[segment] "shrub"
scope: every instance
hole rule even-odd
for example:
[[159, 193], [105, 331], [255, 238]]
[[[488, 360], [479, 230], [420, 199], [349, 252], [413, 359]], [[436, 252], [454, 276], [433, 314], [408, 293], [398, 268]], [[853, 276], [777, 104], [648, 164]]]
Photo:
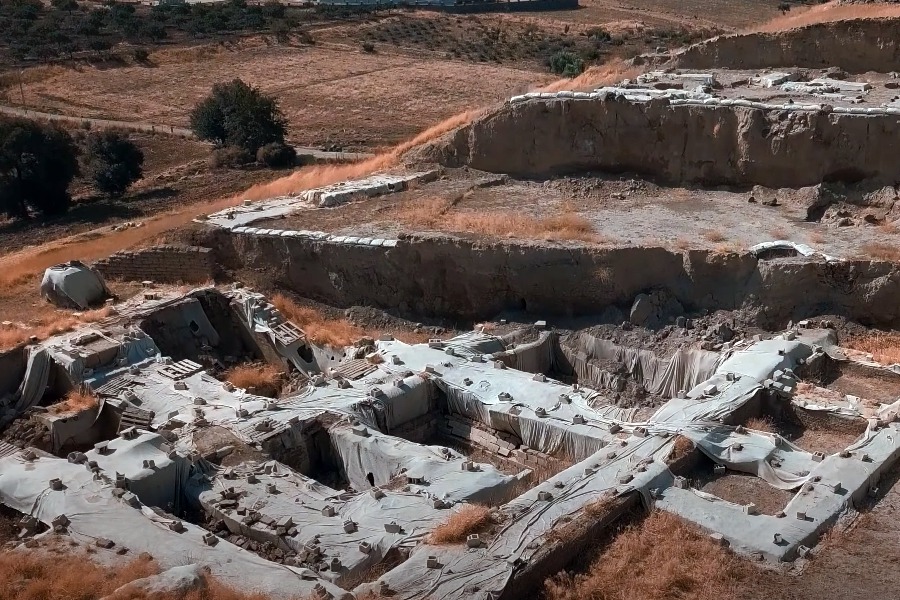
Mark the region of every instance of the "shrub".
[[149, 58], [149, 53], [147, 49], [139, 47], [133, 50], [133, 57], [135, 62], [142, 63], [146, 63]]
[[71, 199], [67, 191], [70, 183], [78, 172], [78, 150], [69, 134], [55, 126], [42, 124], [25, 119], [0, 119], [0, 211], [14, 217], [28, 217], [30, 208], [46, 215], [60, 214], [68, 210]]
[[280, 142], [275, 142], [265, 145], [259, 148], [256, 154], [256, 161], [270, 168], [287, 168], [295, 165], [297, 157], [296, 151], [293, 147]]
[[375, 51], [375, 47], [373, 43], [369, 42], [363, 42], [362, 44], [362, 48], [364, 52], [369, 53], [374, 53]]
[[584, 71], [585, 67], [583, 60], [574, 53], [567, 51], [558, 51], [551, 56], [550, 61], [550, 68], [553, 73], [565, 77], [573, 78], [579, 75]]
[[286, 131], [286, 122], [274, 98], [264, 95], [259, 89], [245, 83], [238, 78], [230, 82], [214, 85], [211, 94], [194, 109], [190, 116], [191, 128], [199, 139], [213, 142], [219, 146], [231, 146], [243, 149], [246, 153], [255, 154], [260, 147], [273, 142], [283, 142]]
[[473, 504], [464, 506], [450, 515], [447, 520], [437, 526], [431, 534], [429, 541], [434, 544], [451, 544], [465, 542], [468, 535], [482, 531], [491, 521], [491, 512], [487, 506]]
[[92, 181], [97, 190], [111, 197], [120, 197], [136, 181], [142, 177], [143, 151], [126, 137], [116, 132], [97, 132], [87, 136], [84, 152], [84, 172]]
[[253, 155], [242, 148], [232, 146], [228, 146], [223, 148], [219, 148], [213, 151], [210, 158], [210, 165], [214, 168], [236, 168], [244, 166], [254, 161]]

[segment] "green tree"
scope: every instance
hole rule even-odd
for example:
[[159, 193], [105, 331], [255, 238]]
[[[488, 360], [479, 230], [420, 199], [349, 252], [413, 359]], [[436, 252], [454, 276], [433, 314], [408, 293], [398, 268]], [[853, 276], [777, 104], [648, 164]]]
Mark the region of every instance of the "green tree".
[[236, 147], [254, 155], [260, 147], [273, 142], [283, 143], [286, 131], [286, 122], [275, 99], [265, 95], [259, 89], [245, 83], [238, 78], [228, 83], [221, 83], [213, 86], [212, 93], [193, 109], [190, 118], [191, 128], [199, 139], [210, 141], [221, 147], [226, 146]]
[[111, 197], [121, 197], [130, 185], [142, 177], [143, 151], [126, 137], [114, 132], [97, 132], [87, 136], [84, 149], [84, 172], [92, 181], [97, 190]]
[[71, 199], [68, 193], [68, 187], [73, 178], [79, 173], [78, 150], [68, 133], [53, 126], [45, 125], [25, 119], [0, 119], [0, 210], [13, 217], [28, 218], [30, 209], [46, 215], [60, 214], [69, 209]]

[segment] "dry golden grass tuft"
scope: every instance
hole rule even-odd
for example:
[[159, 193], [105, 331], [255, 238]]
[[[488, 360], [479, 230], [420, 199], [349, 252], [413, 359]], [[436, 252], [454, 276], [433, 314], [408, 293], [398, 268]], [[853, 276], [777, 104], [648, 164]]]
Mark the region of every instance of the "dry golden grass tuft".
[[753, 417], [746, 422], [745, 427], [752, 430], [770, 433], [774, 433], [775, 431], [773, 421], [767, 417]]
[[819, 23], [858, 19], [890, 17], [900, 17], [900, 6], [888, 3], [878, 4], [843, 4], [839, 2], [829, 2], [829, 3], [807, 8], [795, 7], [789, 12], [753, 29], [748, 33], [757, 32], [777, 32]]
[[254, 394], [270, 397], [276, 397], [281, 387], [281, 381], [283, 373], [278, 367], [268, 364], [244, 364], [235, 366], [224, 373], [224, 378], [238, 388], [244, 389]]
[[403, 154], [415, 147], [434, 140], [458, 127], [468, 124], [483, 112], [479, 110], [469, 110], [451, 117], [425, 130], [409, 140], [398, 145], [386, 152], [360, 162], [351, 164], [314, 166], [300, 169], [288, 176], [269, 183], [255, 186], [240, 195], [240, 199], [257, 200], [292, 194], [304, 190], [331, 184], [348, 179], [363, 177], [377, 171], [396, 166]]
[[101, 566], [84, 556], [36, 552], [5, 552], [0, 555], [0, 596], [5, 600], [99, 600], [104, 597], [113, 600], [267, 600], [263, 595], [238, 592], [207, 576], [205, 589], [194, 590], [180, 593], [150, 594], [128, 585], [136, 580], [159, 573], [160, 569], [153, 560], [139, 558], [129, 563], [112, 567]]
[[670, 464], [691, 453], [694, 449], [695, 445], [689, 438], [679, 435], [674, 439], [674, 444], [666, 463]]
[[714, 243], [719, 243], [724, 242], [727, 238], [723, 232], [719, 230], [706, 230], [702, 232], [702, 237], [708, 241]]
[[611, 509], [616, 499], [616, 495], [607, 493], [586, 505], [584, 509], [585, 513], [590, 516], [595, 518], [603, 516]]
[[873, 242], [862, 245], [860, 250], [863, 257], [892, 262], [900, 262], [900, 246], [895, 244], [878, 242]]
[[773, 227], [769, 232], [773, 239], [774, 240], [784, 240], [788, 238], [789, 234], [785, 228], [781, 227]]
[[429, 541], [434, 544], [442, 545], [460, 543], [465, 542], [468, 535], [479, 532], [492, 522], [491, 510], [486, 506], [474, 504], [469, 504], [452, 513], [447, 520], [437, 526], [430, 536]]
[[607, 550], [597, 557], [585, 573], [576, 575], [561, 573], [545, 582], [545, 599], [550, 600], [659, 600], [676, 598], [698, 600], [730, 600], [736, 597], [738, 586], [751, 575], [749, 567], [698, 529], [668, 513], [658, 512], [652, 514], [639, 525], [626, 530], [615, 539]]
[[864, 335], [852, 337], [844, 341], [842, 345], [852, 349], [871, 354], [876, 361], [883, 364], [900, 364], [900, 332], [888, 332], [870, 331]]
[[110, 594], [118, 588], [132, 581], [158, 573], [159, 569], [154, 561], [139, 559], [113, 569], [100, 566], [83, 557], [32, 552], [5, 552], [0, 555], [0, 588], [4, 600], [97, 600]]
[[59, 414], [84, 411], [96, 407], [98, 403], [97, 399], [93, 394], [83, 391], [73, 391], [68, 393], [62, 401], [49, 407], [49, 411], [53, 414]]
[[87, 311], [82, 313], [69, 313], [64, 311], [52, 310], [35, 319], [25, 327], [14, 324], [7, 326], [0, 325], [0, 350], [11, 348], [26, 342], [33, 336], [39, 340], [43, 340], [56, 335], [74, 330], [80, 324], [98, 321], [112, 315], [112, 307], [104, 307], [99, 309]]
[[410, 228], [462, 233], [470, 233], [496, 237], [538, 239], [557, 241], [580, 241], [592, 243], [602, 243], [607, 239], [597, 233], [591, 223], [568, 206], [564, 206], [559, 214], [547, 217], [538, 217], [510, 211], [454, 211], [456, 204], [453, 200], [441, 198], [430, 198], [413, 203], [405, 203], [389, 213], [389, 219]]
[[364, 330], [355, 326], [345, 319], [336, 319], [328, 318], [315, 308], [299, 305], [290, 298], [282, 294], [275, 294], [271, 299], [272, 304], [281, 312], [283, 316], [305, 331], [308, 340], [314, 344], [332, 346], [348, 346], [365, 334]]

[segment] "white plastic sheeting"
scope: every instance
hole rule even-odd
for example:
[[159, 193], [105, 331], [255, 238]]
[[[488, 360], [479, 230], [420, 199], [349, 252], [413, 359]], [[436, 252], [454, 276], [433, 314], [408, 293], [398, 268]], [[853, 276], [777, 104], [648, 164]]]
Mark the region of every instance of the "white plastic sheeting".
[[68, 263], [51, 267], [46, 269], [40, 287], [42, 297], [58, 306], [70, 308], [85, 309], [92, 305], [102, 301], [111, 294], [99, 272], [95, 269], [76, 260]]
[[[720, 353], [696, 349], [677, 350], [669, 359], [659, 357], [651, 351], [620, 346], [609, 340], [599, 338], [587, 332], [583, 332], [563, 341], [561, 350], [566, 360], [584, 384], [601, 388], [609, 388], [618, 375], [609, 372], [593, 361], [621, 363], [625, 365], [631, 378], [643, 384], [650, 393], [666, 397], [675, 397], [679, 391], [692, 388], [712, 375], [721, 359]], [[557, 359], [558, 364], [563, 360]]]
[[368, 477], [372, 477], [376, 486], [386, 485], [399, 475], [425, 480], [424, 484], [411, 483], [409, 487], [411, 491], [454, 504], [462, 501], [485, 502], [505, 497], [512, 486], [517, 482], [517, 478], [503, 474], [489, 464], [480, 464], [477, 471], [462, 470], [463, 456], [449, 449], [444, 453], [442, 448], [435, 446], [424, 446], [371, 431], [365, 436], [356, 435], [348, 425], [336, 425], [328, 430], [332, 444], [341, 458], [348, 480], [355, 489], [366, 490], [371, 486]]
[[[0, 460], [0, 497], [6, 505], [20, 512], [33, 516], [48, 525], [61, 514], [69, 518], [68, 533], [75, 540], [93, 546], [95, 540], [102, 537], [113, 541], [115, 545], [111, 550], [96, 550], [113, 555], [118, 548], [125, 547], [134, 555], [147, 551], [165, 569], [184, 565], [187, 556], [191, 562], [209, 567], [211, 574], [226, 585], [249, 592], [257, 592], [277, 598], [293, 598], [312, 594], [315, 583], [321, 583], [336, 599], [350, 598], [349, 594], [306, 569], [293, 568], [272, 563], [223, 540], [211, 546], [204, 543], [205, 529], [183, 522], [183, 531], [177, 533], [168, 527], [175, 519], [127, 497], [118, 500], [113, 494], [115, 474], [111, 472], [97, 480], [84, 465], [70, 463], [64, 459], [41, 458], [28, 462], [18, 454]], [[49, 481], [56, 478], [62, 480], [63, 490], [52, 490]], [[125, 450], [117, 459], [127, 460]]]
[[811, 247], [805, 244], [798, 243], [787, 240], [776, 240], [778, 241], [763, 242], [755, 245], [748, 249], [751, 255], [757, 256], [774, 251], [785, 251], [794, 252], [799, 255], [807, 257], [819, 255], [829, 262], [834, 262], [842, 260], [833, 256], [824, 254], [815, 250]]
[[[340, 568], [323, 572], [322, 576], [338, 584], [355, 579], [383, 560], [392, 548], [414, 546], [439, 523], [449, 516], [451, 510], [434, 508], [427, 497], [417, 493], [386, 491], [378, 498], [367, 492], [338, 492], [275, 462], [270, 462], [255, 468], [241, 467], [234, 470], [232, 478], [226, 478], [220, 473], [205, 490], [194, 490], [204, 508], [215, 518], [224, 520], [230, 531], [261, 542], [268, 542], [285, 550], [301, 553], [313, 545], [322, 552], [322, 559], [327, 562], [336, 557], [340, 559]], [[237, 507], [249, 508], [260, 513], [262, 520], [250, 524], [236, 512]], [[286, 517], [297, 530], [296, 535], [278, 535], [272, 523], [285, 522]], [[400, 531], [388, 532], [384, 526], [394, 521], [401, 527]], [[227, 489], [229, 498], [235, 496], [236, 503], [222, 502]], [[359, 549], [362, 543], [370, 545], [367, 553]], [[329, 508], [335, 512], [331, 517], [322, 513]], [[353, 521], [349, 532], [345, 528], [345, 521]], [[277, 493], [269, 493], [268, 486], [275, 486]], [[253, 484], [245, 476], [254, 473]]]

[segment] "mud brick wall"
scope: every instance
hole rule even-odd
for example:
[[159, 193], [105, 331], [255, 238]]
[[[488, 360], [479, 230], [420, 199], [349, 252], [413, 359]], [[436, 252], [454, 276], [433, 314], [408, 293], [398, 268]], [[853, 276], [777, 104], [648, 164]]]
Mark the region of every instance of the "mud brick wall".
[[189, 283], [207, 281], [215, 276], [216, 268], [214, 258], [211, 249], [197, 246], [172, 246], [164, 245], [133, 251], [124, 251], [118, 252], [105, 259], [98, 261], [93, 265], [107, 278], [171, 283], [182, 282]]

